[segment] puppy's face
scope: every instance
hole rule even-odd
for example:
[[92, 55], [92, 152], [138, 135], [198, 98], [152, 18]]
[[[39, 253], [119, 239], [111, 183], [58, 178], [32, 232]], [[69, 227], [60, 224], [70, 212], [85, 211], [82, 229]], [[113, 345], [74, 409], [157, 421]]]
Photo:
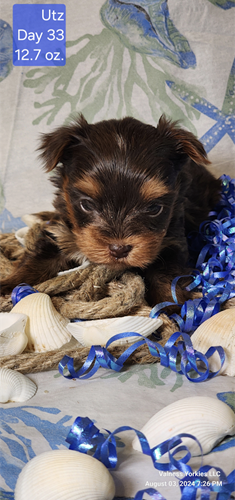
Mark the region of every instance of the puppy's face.
[[156, 259], [162, 249], [169, 244], [166, 236], [181, 188], [180, 175], [183, 166], [192, 159], [199, 163], [207, 163], [205, 152], [202, 146], [192, 134], [179, 129], [173, 124], [162, 118], [157, 128], [142, 123], [132, 118], [104, 121], [90, 126], [81, 116], [78, 121], [71, 125], [44, 136], [41, 148], [47, 171], [57, 168], [53, 181], [57, 187], [57, 193], [54, 205], [72, 234], [73, 245], [93, 263], [110, 265], [119, 269], [130, 267], [144, 268]]

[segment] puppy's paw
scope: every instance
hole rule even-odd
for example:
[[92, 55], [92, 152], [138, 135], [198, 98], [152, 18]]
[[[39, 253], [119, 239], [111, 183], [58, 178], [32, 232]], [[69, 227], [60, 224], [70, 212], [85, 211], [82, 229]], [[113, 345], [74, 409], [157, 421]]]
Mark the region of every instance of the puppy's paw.
[[149, 285], [146, 294], [146, 298], [150, 306], [154, 306], [157, 304], [167, 302], [175, 302], [175, 297], [178, 305], [168, 306], [170, 310], [166, 310], [170, 313], [179, 311], [179, 306], [181, 307], [186, 301], [194, 299], [203, 296], [200, 292], [192, 290], [187, 290], [186, 287], [192, 282], [192, 278], [189, 276], [179, 279], [176, 284], [172, 295], [172, 282], [175, 276], [166, 275], [166, 274], [155, 272], [151, 274], [151, 279], [152, 280], [148, 279]]
[[201, 298], [202, 297], [202, 293], [198, 292], [193, 291], [195, 290], [189, 291], [187, 290], [183, 287], [177, 287], [176, 290], [176, 295], [178, 304], [183, 305], [186, 301], [191, 300], [193, 300], [197, 298]]

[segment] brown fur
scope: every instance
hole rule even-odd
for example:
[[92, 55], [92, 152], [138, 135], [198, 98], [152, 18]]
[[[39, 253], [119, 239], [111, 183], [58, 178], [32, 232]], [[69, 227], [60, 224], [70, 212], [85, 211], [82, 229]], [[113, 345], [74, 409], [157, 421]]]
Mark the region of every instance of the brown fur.
[[[108, 120], [91, 125], [81, 116], [70, 125], [61, 127], [53, 132], [43, 136], [40, 149], [46, 172], [56, 169], [53, 181], [57, 189], [54, 202], [55, 212], [38, 215], [44, 223], [41, 236], [35, 251], [27, 253], [9, 278], [2, 281], [2, 294], [23, 281], [32, 285], [55, 276], [60, 271], [77, 265], [85, 255], [93, 263], [108, 265], [119, 270], [130, 268], [142, 275], [146, 284], [146, 297], [150, 305], [171, 299], [171, 282], [174, 277], [189, 273], [186, 235], [191, 231], [197, 230], [200, 224], [219, 200], [221, 185], [205, 167], [209, 163], [203, 146], [194, 135], [162, 116], [156, 128], [129, 117], [119, 120]], [[182, 302], [191, 295], [185, 289], [182, 281], [178, 291], [178, 301]]]

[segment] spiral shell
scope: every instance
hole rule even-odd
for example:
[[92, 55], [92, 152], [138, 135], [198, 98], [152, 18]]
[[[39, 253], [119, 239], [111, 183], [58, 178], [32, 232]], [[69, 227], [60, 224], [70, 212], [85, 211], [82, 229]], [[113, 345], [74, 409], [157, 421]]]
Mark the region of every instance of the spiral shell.
[[33, 293], [21, 299], [12, 309], [11, 313], [25, 313], [28, 317], [25, 329], [25, 332], [28, 338], [28, 344], [27, 348], [32, 351], [39, 352], [44, 352], [60, 348], [63, 345], [71, 340], [71, 335], [66, 327], [68, 320], [59, 314], [54, 307], [50, 298], [47, 294], [41, 293]]
[[[112, 318], [77, 322], [68, 324], [67, 327], [73, 336], [83, 345], [88, 347], [94, 345], [98, 345], [105, 346], [108, 340], [115, 335], [126, 332], [135, 332], [140, 334], [145, 337], [149, 336], [152, 333], [162, 324], [162, 319], [153, 319], [148, 317], [134, 316], [126, 316], [124, 317]], [[139, 340], [137, 336], [132, 336], [130, 337], [125, 337], [113, 342], [111, 346], [127, 344]]]
[[14, 355], [22, 353], [26, 346], [28, 341], [27, 335], [25, 333], [25, 327], [27, 320], [27, 316], [24, 314], [11, 314], [3, 311], [0, 315], [0, 356]]
[[[227, 435], [235, 435], [235, 415], [231, 408], [223, 402], [217, 399], [206, 397], [196, 396], [179, 400], [167, 406], [154, 415], [141, 430], [146, 437], [151, 448], [152, 448], [173, 437], [181, 433], [188, 433], [197, 438], [201, 445], [204, 454], [209, 453], [217, 443], [218, 443]], [[182, 438], [183, 444], [187, 446], [193, 457], [201, 454], [199, 446], [194, 440], [187, 438]], [[135, 438], [133, 442], [133, 448], [139, 451], [141, 450], [138, 438]]]
[[[226, 360], [220, 372], [220, 374], [235, 376], [235, 308], [227, 309], [216, 314], [200, 325], [195, 331], [191, 337], [194, 349], [198, 350], [204, 354], [212, 346], [222, 346], [225, 352]], [[211, 371], [215, 372], [219, 370], [221, 365], [218, 353], [216, 351], [209, 360], [209, 367]]]
[[96, 459], [91, 456], [72, 450], [52, 450], [38, 455], [28, 462], [21, 472], [16, 483], [15, 494], [15, 500], [91, 500], [112, 500], [115, 494], [115, 486], [111, 475], [104, 465]]
[[36, 385], [29, 378], [22, 374], [14, 370], [9, 369], [5, 368], [0, 368], [0, 403], [15, 402], [23, 402], [28, 400], [33, 397], [37, 389]]

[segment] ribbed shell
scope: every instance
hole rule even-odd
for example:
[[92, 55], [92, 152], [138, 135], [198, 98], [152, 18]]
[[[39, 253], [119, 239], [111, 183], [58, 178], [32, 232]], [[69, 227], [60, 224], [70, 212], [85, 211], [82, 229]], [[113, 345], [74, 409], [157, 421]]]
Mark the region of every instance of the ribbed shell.
[[25, 328], [27, 317], [25, 314], [12, 314], [5, 312], [0, 312], [0, 356], [14, 355], [22, 353], [26, 346], [28, 341], [27, 335], [25, 333]]
[[[82, 345], [87, 346], [98, 345], [105, 346], [108, 340], [115, 335], [126, 332], [135, 332], [147, 337], [162, 325], [162, 319], [155, 319], [147, 317], [135, 316], [125, 316], [123, 317], [105, 319], [84, 321], [80, 322], [70, 323], [66, 326], [71, 333]], [[135, 336], [131, 336], [113, 342], [111, 346], [127, 344], [139, 340], [139, 338]]]
[[[209, 453], [215, 445], [223, 439], [227, 435], [231, 435], [235, 434], [235, 415], [231, 408], [226, 404], [219, 400], [214, 398], [196, 396], [179, 400], [167, 406], [154, 415], [141, 430], [146, 437], [151, 448], [155, 447], [164, 441], [173, 437], [181, 433], [187, 433], [191, 434], [199, 440], [203, 450], [203, 454]], [[193, 457], [201, 454], [200, 449], [194, 440], [183, 437], [183, 442], [189, 449]], [[138, 438], [136, 437], [133, 442], [133, 448], [140, 451], [141, 450]]]
[[[197, 328], [191, 337], [194, 349], [198, 350], [204, 354], [211, 346], [222, 346], [225, 352], [226, 357], [224, 365], [221, 370], [220, 374], [235, 376], [235, 308], [231, 308], [220, 312], [208, 319]], [[209, 360], [209, 364], [210, 370], [215, 372], [220, 369], [220, 359], [218, 354], [216, 352]]]
[[26, 325], [25, 332], [28, 338], [28, 344], [27, 348], [32, 351], [39, 352], [45, 352], [59, 348], [71, 339], [71, 335], [66, 327], [68, 320], [61, 316], [55, 309], [49, 296], [43, 293], [33, 293], [20, 300], [12, 309], [11, 313], [17, 312], [26, 314], [28, 318]]
[[34, 382], [24, 375], [14, 370], [4, 368], [0, 368], [0, 403], [15, 402], [23, 402], [28, 400], [32, 398], [36, 392], [37, 388]]
[[112, 500], [115, 494], [115, 486], [111, 475], [104, 465], [96, 459], [88, 455], [72, 450], [55, 450], [43, 453], [32, 459], [22, 470], [18, 478], [15, 490], [15, 500]]

